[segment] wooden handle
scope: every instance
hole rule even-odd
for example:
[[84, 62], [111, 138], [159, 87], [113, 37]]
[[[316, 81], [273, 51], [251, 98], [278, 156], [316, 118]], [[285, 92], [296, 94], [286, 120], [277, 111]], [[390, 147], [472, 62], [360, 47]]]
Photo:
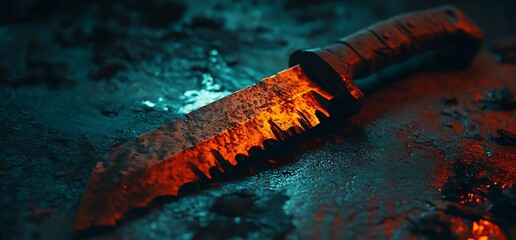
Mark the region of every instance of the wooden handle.
[[[289, 61], [289, 65], [301, 64], [303, 68], [312, 78], [317, 83], [336, 94], [342, 94], [342, 86], [347, 91], [361, 91], [349, 80], [357, 78], [364, 78], [390, 65], [406, 60], [415, 55], [430, 50], [434, 51], [447, 64], [452, 64], [457, 67], [466, 67], [482, 46], [483, 34], [481, 30], [459, 10], [452, 6], [444, 6], [438, 8], [400, 15], [373, 25], [349, 36], [340, 39], [333, 44], [323, 48], [299, 50], [292, 54]], [[354, 98], [359, 98], [361, 93], [352, 93]]]

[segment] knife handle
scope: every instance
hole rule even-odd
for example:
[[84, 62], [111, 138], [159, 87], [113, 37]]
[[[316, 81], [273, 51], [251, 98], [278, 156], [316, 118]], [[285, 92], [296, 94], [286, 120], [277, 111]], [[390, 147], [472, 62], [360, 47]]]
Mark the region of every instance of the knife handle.
[[417, 54], [431, 50], [447, 64], [452, 64], [456, 67], [467, 67], [472, 59], [481, 48], [483, 40], [483, 32], [459, 10], [451, 5], [442, 7], [400, 15], [370, 26], [349, 36], [340, 39], [328, 47], [296, 51], [290, 56], [289, 65], [293, 66], [299, 63], [315, 83], [319, 83], [322, 87], [335, 94], [341, 94], [343, 90], [350, 93], [353, 98], [358, 99], [362, 96], [362, 92], [349, 80], [357, 78], [364, 78], [388, 66], [408, 59]]

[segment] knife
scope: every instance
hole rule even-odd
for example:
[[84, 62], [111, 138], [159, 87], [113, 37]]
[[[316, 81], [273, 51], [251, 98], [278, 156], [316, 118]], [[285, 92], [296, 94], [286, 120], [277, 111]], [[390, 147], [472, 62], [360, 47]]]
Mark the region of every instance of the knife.
[[437, 8], [396, 16], [368, 27], [347, 37], [342, 38], [327, 47], [296, 51], [290, 57], [289, 63], [291, 67], [250, 86], [187, 114], [185, 118], [170, 122], [133, 140], [112, 149], [102, 162], [97, 163], [88, 183], [77, 213], [75, 229], [82, 230], [93, 227], [115, 226], [129, 210], [143, 208], [159, 197], [181, 195], [186, 188], [213, 181], [237, 166], [243, 166], [256, 160], [262, 152], [267, 152], [279, 143], [287, 141], [316, 127], [330, 118], [348, 118], [360, 110], [363, 93], [352, 80], [366, 77], [396, 63], [402, 62], [420, 53], [432, 51], [444, 62], [459, 67], [467, 67], [481, 47], [483, 40], [483, 32], [459, 10], [451, 5]]

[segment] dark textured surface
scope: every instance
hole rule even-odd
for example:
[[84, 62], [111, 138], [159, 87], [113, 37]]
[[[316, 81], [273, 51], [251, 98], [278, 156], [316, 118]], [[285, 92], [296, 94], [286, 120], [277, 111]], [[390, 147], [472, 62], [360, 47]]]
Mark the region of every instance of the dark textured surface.
[[[160, 1], [86, 4], [76, 1], [65, 2], [57, 1], [3, 1], [0, 10], [0, 95], [0, 147], [1, 239], [44, 239], [71, 238], [76, 211], [90, 173], [96, 163], [109, 149], [220, 97], [253, 83], [286, 67], [289, 54], [299, 48], [323, 46], [381, 19], [406, 11], [436, 6], [437, 1], [426, 1], [419, 6], [403, 2], [333, 2], [322, 4], [309, 1], [287, 1], [283, 3], [222, 1], [174, 3]], [[225, 182], [174, 201], [157, 202], [147, 214], [135, 214], [114, 230], [87, 234], [92, 238], [216, 238], [239, 237], [260, 239], [285, 236], [295, 238], [392, 237], [415, 236], [432, 238], [481, 236], [474, 224], [491, 229], [502, 239], [503, 235], [515, 237], [515, 190], [514, 103], [516, 66], [507, 64], [498, 64], [489, 52], [483, 52], [466, 71], [424, 72], [408, 77], [366, 98], [364, 111], [345, 123], [337, 123], [327, 132], [318, 133], [254, 173]], [[485, 31], [488, 47], [499, 38], [516, 34], [512, 25], [514, 3], [487, 4], [479, 1], [456, 4]]]

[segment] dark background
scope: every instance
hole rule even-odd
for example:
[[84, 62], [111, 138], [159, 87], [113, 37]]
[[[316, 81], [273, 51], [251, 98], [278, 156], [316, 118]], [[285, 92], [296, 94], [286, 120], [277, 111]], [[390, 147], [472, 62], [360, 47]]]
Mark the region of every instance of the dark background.
[[[462, 238], [488, 235], [500, 239], [515, 237], [515, 157], [514, 136], [516, 132], [513, 94], [516, 90], [516, 69], [514, 62], [515, 8], [514, 1], [458, 1], [454, 3], [476, 22], [486, 34], [484, 49], [467, 70], [421, 72], [404, 78], [387, 88], [368, 96], [363, 111], [346, 122], [336, 123], [330, 131], [317, 134], [276, 159], [277, 163], [257, 172], [157, 207], [149, 213], [129, 219], [114, 230], [79, 235], [72, 230], [76, 211], [91, 170], [109, 149], [212, 101], [286, 68], [289, 54], [299, 48], [323, 46], [379, 20], [407, 11], [442, 5], [442, 1], [196, 1], [111, 1], [5, 0], [0, 3], [0, 208], [0, 235], [2, 239], [56, 239], [78, 237], [134, 239], [161, 238], [222, 238], [239, 237], [255, 239], [291, 237], [310, 238], [398, 238], [415, 236], [425, 238]], [[490, 233], [479, 232], [480, 225]]]

